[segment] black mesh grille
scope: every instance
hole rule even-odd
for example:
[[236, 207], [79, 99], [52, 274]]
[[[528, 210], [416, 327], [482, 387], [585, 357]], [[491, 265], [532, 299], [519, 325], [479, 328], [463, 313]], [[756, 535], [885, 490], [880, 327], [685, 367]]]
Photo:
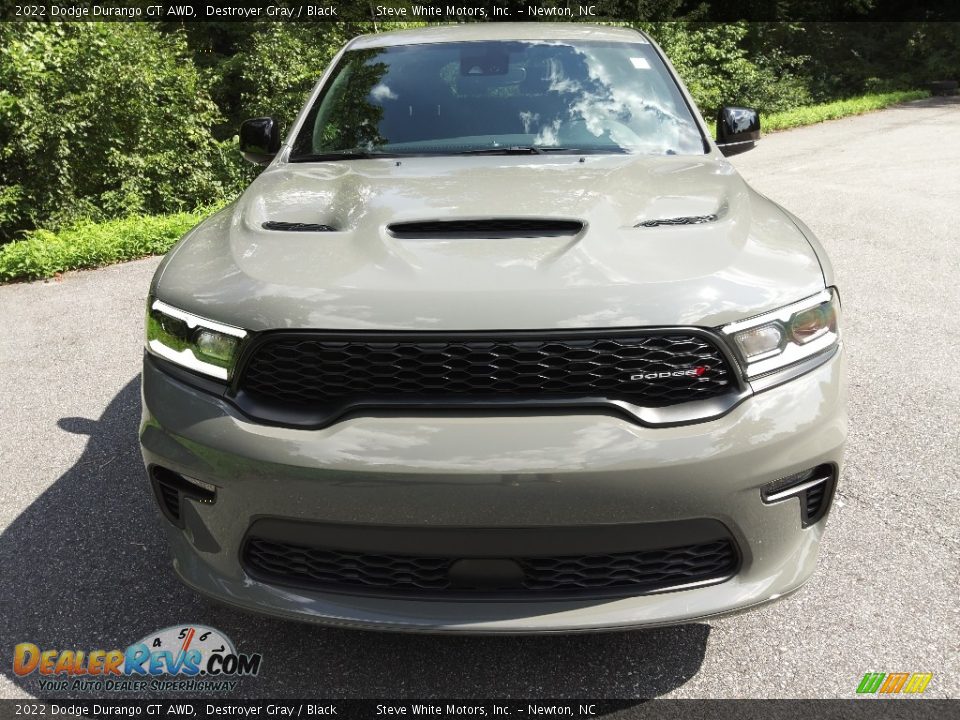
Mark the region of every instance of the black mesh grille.
[[599, 399], [655, 408], [714, 397], [730, 391], [732, 381], [728, 364], [716, 346], [702, 335], [682, 333], [639, 333], [599, 336], [470, 338], [341, 338], [302, 334], [280, 334], [265, 337], [254, 349], [240, 373], [238, 388], [256, 400], [329, 411], [355, 404], [370, 405], [429, 401], [501, 402], [539, 400]]
[[583, 224], [577, 221], [542, 219], [528, 219], [495, 218], [478, 220], [424, 221], [391, 224], [387, 229], [398, 238], [476, 238], [543, 237], [572, 236], [581, 231]]
[[737, 554], [729, 538], [674, 548], [560, 557], [514, 557], [506, 559], [522, 568], [522, 579], [515, 589], [490, 588], [467, 590], [452, 582], [449, 573], [458, 558], [435, 556], [411, 556], [349, 552], [298, 545], [252, 536], [244, 545], [244, 564], [252, 575], [265, 581], [352, 592], [450, 593], [539, 595], [544, 594], [584, 595], [613, 593], [620, 594], [640, 594], [698, 582], [726, 579], [737, 567]]

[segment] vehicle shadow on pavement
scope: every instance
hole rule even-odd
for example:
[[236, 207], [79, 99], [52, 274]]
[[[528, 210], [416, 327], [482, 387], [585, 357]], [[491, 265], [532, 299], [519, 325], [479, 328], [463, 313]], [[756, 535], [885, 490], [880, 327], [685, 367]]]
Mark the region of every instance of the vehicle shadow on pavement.
[[77, 463], [17, 517], [0, 538], [2, 654], [0, 669], [23, 692], [44, 697], [91, 697], [81, 692], [45, 692], [40, 689], [37, 672], [21, 678], [12, 671], [12, 651], [16, 643], [31, 642], [43, 649], [122, 649], [153, 631], [176, 624], [197, 623], [216, 627], [231, 637], [240, 652], [262, 652], [263, 663], [259, 677], [244, 679], [232, 697], [397, 698], [650, 698], [680, 687], [700, 670], [710, 629], [704, 623], [647, 631], [519, 637], [487, 637], [412, 635], [333, 629], [254, 616], [210, 604], [180, 584], [170, 566], [159, 517], [145, 479], [137, 442], [140, 413], [139, 378], [133, 380], [113, 399], [99, 420], [64, 418], [58, 422], [61, 430], [90, 436], [85, 451]]

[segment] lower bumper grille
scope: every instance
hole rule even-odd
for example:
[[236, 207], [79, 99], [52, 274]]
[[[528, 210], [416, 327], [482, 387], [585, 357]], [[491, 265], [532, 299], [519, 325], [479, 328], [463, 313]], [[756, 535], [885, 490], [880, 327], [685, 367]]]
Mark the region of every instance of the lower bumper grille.
[[264, 582], [299, 586], [322, 591], [444, 597], [456, 596], [537, 598], [557, 596], [640, 595], [673, 589], [692, 584], [710, 584], [728, 579], [738, 569], [738, 553], [729, 538], [665, 548], [622, 552], [553, 556], [520, 556], [485, 558], [460, 558], [441, 555], [404, 555], [346, 551], [291, 543], [250, 535], [244, 545], [243, 560], [248, 573]]

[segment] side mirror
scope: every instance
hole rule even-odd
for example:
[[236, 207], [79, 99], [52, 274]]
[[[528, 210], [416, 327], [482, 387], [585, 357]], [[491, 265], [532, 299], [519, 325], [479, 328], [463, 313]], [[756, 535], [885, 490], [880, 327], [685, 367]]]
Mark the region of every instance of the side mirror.
[[265, 165], [269, 163], [280, 149], [280, 143], [279, 126], [273, 118], [265, 117], [245, 120], [241, 125], [239, 136], [239, 148], [244, 158], [251, 163]]
[[756, 141], [760, 139], [760, 121], [758, 112], [754, 109], [750, 108], [731, 106], [725, 106], [718, 112], [716, 127], [717, 135], [716, 142], [723, 155], [728, 156], [734, 155], [754, 148]]

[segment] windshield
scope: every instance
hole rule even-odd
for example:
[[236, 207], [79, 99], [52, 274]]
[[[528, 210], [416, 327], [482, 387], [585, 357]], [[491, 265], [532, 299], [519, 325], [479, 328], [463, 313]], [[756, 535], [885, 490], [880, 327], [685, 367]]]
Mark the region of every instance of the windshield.
[[499, 151], [671, 154], [704, 154], [704, 140], [676, 84], [652, 46], [644, 42], [630, 43], [555, 41], [494, 41], [411, 45], [348, 51], [343, 57], [309, 113], [294, 142], [291, 161], [310, 161], [340, 154], [444, 154]]

